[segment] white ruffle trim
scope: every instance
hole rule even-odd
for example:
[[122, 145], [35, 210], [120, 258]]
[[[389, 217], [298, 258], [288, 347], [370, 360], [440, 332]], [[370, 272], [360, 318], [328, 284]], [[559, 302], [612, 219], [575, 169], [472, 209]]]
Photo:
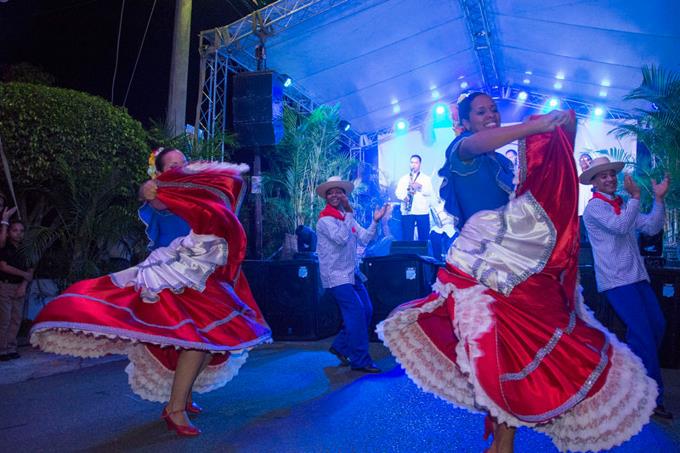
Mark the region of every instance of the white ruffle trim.
[[[652, 414], [658, 392], [656, 384], [647, 374], [641, 360], [602, 326], [580, 300], [577, 304], [577, 315], [587, 323], [601, 330], [608, 336], [612, 348], [611, 365], [603, 387], [595, 394], [546, 424], [537, 424], [522, 421], [498, 407], [479, 384], [473, 371], [474, 361], [482, 355], [475, 340], [492, 328], [493, 321], [489, 306], [494, 298], [483, 293], [486, 288], [480, 285], [462, 290], [449, 283], [444, 285], [438, 279], [433, 288], [440, 294], [438, 298], [419, 307], [396, 311], [376, 327], [378, 335], [418, 387], [453, 404], [475, 412], [487, 411], [499, 422], [514, 426], [532, 427], [549, 435], [559, 450], [584, 451], [610, 449], [625, 442], [640, 431]], [[433, 311], [442, 305], [450, 294], [456, 299], [456, 325], [451, 327], [459, 339], [455, 364], [433, 344], [417, 323], [419, 316]]]
[[[128, 382], [134, 392], [146, 400], [157, 402], [167, 402], [170, 397], [174, 375], [174, 371], [168, 370], [141, 344], [137, 344], [128, 354], [130, 361], [125, 370], [128, 375]], [[193, 391], [200, 393], [205, 393], [222, 387], [236, 376], [248, 357], [247, 351], [241, 351], [237, 353], [231, 353], [226, 362], [213, 366], [209, 366], [199, 375], [194, 384]]]
[[445, 303], [446, 297], [440, 297], [420, 307], [393, 312], [391, 316], [377, 325], [376, 331], [380, 339], [390, 350], [397, 361], [405, 370], [410, 378], [419, 388], [455, 405], [464, 407], [474, 411], [474, 394], [472, 386], [456, 364], [450, 360], [433, 344], [416, 323], [421, 314], [431, 313]]
[[[71, 329], [34, 331], [30, 338], [31, 344], [47, 352], [86, 358], [99, 357], [110, 354], [127, 355], [131, 363], [126, 367], [129, 383], [134, 393], [145, 399], [157, 402], [165, 402], [169, 400], [174, 375], [174, 371], [167, 369], [148, 351], [143, 343], [128, 339], [121, 338], [115, 335], [93, 334], [85, 331], [77, 332]], [[227, 361], [215, 366], [208, 366], [195, 381], [193, 391], [204, 393], [222, 387], [235, 376], [248, 357], [247, 350], [230, 351]], [[212, 354], [221, 354], [225, 351], [211, 351]]]
[[248, 172], [250, 168], [247, 164], [243, 163], [237, 164], [236, 163], [220, 162], [198, 161], [187, 165], [181, 168], [183, 173], [192, 174], [208, 171], [230, 171], [236, 174], [242, 174]]
[[165, 289], [169, 289], [176, 293], [180, 293], [187, 287], [202, 292], [208, 278], [214, 271], [216, 267], [223, 265], [227, 262], [228, 250], [227, 242], [222, 238], [212, 235], [199, 235], [192, 231], [186, 236], [174, 239], [169, 246], [156, 249], [142, 262], [138, 265], [110, 275], [112, 282], [119, 287], [134, 286], [145, 303], [156, 303], [159, 299], [158, 293]]

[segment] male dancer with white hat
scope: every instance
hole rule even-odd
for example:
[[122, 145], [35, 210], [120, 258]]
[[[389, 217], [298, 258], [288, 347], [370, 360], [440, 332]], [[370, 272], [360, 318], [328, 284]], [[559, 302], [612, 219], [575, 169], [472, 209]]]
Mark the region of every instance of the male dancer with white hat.
[[627, 327], [626, 341], [632, 351], [642, 359], [649, 376], [657, 382], [659, 390], [655, 415], [661, 418], [672, 419], [672, 414], [663, 407], [663, 385], [658, 356], [658, 351], [665, 329], [665, 321], [657, 299], [649, 283], [649, 277], [638, 247], [636, 231], [651, 235], [657, 234], [663, 227], [665, 216], [664, 199], [669, 187], [668, 175], [659, 183], [652, 179], [652, 185], [655, 198], [651, 212], [647, 214], [640, 213], [640, 188], [628, 174], [624, 179], [624, 188], [631, 198], [626, 202], [616, 194], [618, 183], [617, 174], [625, 167], [623, 162], [612, 162], [606, 157], [599, 157], [592, 160], [589, 167], [579, 176], [580, 183], [593, 186], [593, 197], [588, 203], [582, 216], [592, 245], [598, 291], [604, 293], [611, 305]]
[[373, 220], [368, 230], [361, 227], [353, 217], [353, 210], [347, 197], [355, 187], [352, 182], [343, 180], [337, 176], [333, 176], [316, 188], [316, 193], [326, 200], [327, 204], [320, 214], [316, 227], [318, 238], [317, 249], [322, 284], [332, 295], [339, 306], [343, 319], [343, 328], [329, 349], [341, 362], [344, 366], [350, 365], [353, 370], [369, 373], [381, 373], [375, 365], [368, 351], [369, 327], [372, 316], [372, 305], [366, 289], [360, 279], [356, 276], [357, 254], [357, 242], [365, 245], [375, 236], [378, 222], [385, 214], [386, 206], [376, 210], [373, 216]]

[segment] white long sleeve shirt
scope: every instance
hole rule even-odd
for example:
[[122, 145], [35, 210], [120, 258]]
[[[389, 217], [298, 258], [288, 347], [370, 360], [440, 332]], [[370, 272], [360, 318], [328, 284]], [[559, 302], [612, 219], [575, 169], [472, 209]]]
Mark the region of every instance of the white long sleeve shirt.
[[[423, 173], [420, 173], [415, 181], [421, 184], [422, 188], [414, 193], [411, 209], [409, 212], [402, 212], [402, 215], [418, 215], [429, 214], [429, 212], [433, 190], [431, 178]], [[398, 199], [403, 201], [407, 198], [408, 192], [408, 188], [410, 181], [410, 174], [403, 175], [398, 182], [395, 192]]]
[[613, 206], [603, 200], [593, 198], [586, 206], [583, 217], [593, 251], [594, 263], [598, 291], [602, 292], [614, 288], [650, 279], [639, 251], [636, 231], [651, 235], [657, 234], [663, 227], [665, 218], [664, 204], [655, 202], [649, 214], [640, 213], [639, 199], [629, 199], [621, 208], [621, 213], [616, 215]]
[[345, 221], [329, 216], [321, 217], [317, 223], [316, 230], [318, 238], [317, 247], [317, 252], [319, 259], [320, 275], [323, 288], [330, 288], [345, 284], [355, 284], [355, 272], [357, 265], [357, 242], [365, 246], [375, 236], [377, 229], [377, 223], [373, 221], [368, 229], [361, 227], [354, 218], [353, 213], [345, 213]]

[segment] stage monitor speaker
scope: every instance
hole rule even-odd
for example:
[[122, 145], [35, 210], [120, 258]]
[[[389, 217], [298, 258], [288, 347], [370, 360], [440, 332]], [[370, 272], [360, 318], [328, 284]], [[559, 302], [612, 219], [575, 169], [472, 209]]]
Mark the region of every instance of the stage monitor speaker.
[[370, 330], [373, 340], [378, 339], [374, 332], [376, 324], [385, 319], [392, 310], [403, 303], [424, 297], [432, 291], [431, 285], [434, 283], [439, 265], [434, 259], [426, 258], [415, 255], [391, 255], [387, 256], [363, 258], [362, 271], [367, 276], [366, 286], [372, 301], [373, 309], [373, 316]]
[[639, 241], [638, 239], [640, 253], [642, 256], [661, 257], [663, 254], [663, 242], [664, 232], [662, 229], [660, 232], [654, 235], [649, 235], [642, 233], [639, 236]]
[[269, 146], [278, 144], [282, 138], [284, 133], [283, 120], [283, 86], [279, 77], [275, 72], [245, 72], [235, 74], [233, 82], [233, 110], [234, 128], [238, 136], [238, 142], [240, 146]]
[[390, 247], [390, 255], [411, 255], [432, 256], [432, 251], [431, 246], [428, 240], [420, 240], [416, 241], [412, 240], [413, 241], [393, 241]]
[[341, 322], [339, 310], [332, 298], [322, 290], [317, 262], [310, 260], [290, 260], [288, 261], [244, 261], [243, 269], [251, 284], [251, 288], [267, 322], [270, 326], [275, 340], [317, 340], [336, 334], [339, 330]]
[[648, 268], [649, 274], [651, 281], [651, 285], [657, 297], [666, 322], [666, 329], [659, 352], [659, 360], [662, 368], [671, 368], [676, 369], [680, 368], [680, 271], [676, 268], [670, 268], [660, 269]]

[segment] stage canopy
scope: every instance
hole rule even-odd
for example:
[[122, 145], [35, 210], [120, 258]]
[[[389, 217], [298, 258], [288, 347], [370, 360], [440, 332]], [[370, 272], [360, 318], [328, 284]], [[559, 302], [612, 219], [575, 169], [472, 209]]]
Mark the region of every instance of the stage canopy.
[[259, 42], [252, 29], [254, 23], [266, 32], [267, 68], [289, 75], [294, 81], [290, 91], [293, 97], [307, 99], [313, 104], [340, 103], [343, 118], [351, 123], [353, 130], [362, 133], [389, 130], [398, 118], [413, 118], [431, 109], [436, 101], [453, 102], [464, 89], [485, 88], [496, 96], [517, 102], [520, 91], [528, 92], [528, 101], [538, 104], [552, 95], [582, 103], [586, 109], [601, 105], [609, 112], [631, 108], [634, 104], [622, 101], [622, 97], [641, 82], [641, 65], [654, 64], [680, 72], [680, 3], [675, 0], [648, 0], [644, 2], [629, 0], [467, 0], [453, 1], [431, 0], [322, 0], [294, 1], [282, 0], [261, 10], [258, 16], [250, 16], [223, 28], [202, 32], [206, 51], [227, 54], [249, 71], [256, 68], [255, 45]]

